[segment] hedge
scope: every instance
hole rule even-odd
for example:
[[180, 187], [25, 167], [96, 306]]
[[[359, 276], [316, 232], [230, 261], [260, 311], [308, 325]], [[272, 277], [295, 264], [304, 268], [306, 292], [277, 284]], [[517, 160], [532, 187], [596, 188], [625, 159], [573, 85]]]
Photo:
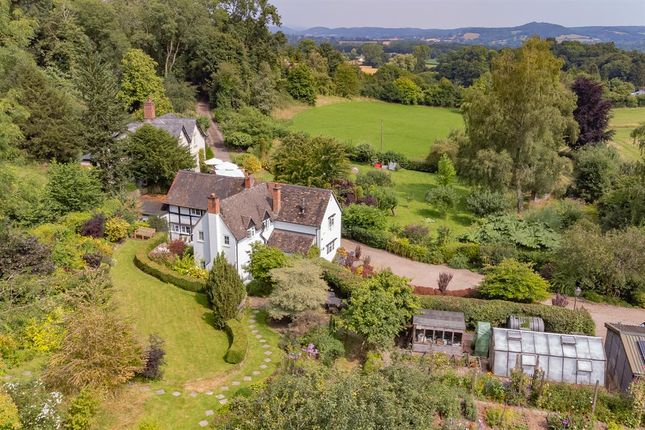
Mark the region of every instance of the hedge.
[[546, 332], [565, 333], [583, 333], [591, 336], [595, 335], [595, 323], [586, 309], [572, 310], [554, 306], [535, 304], [526, 304], [497, 300], [486, 300], [469, 298], [438, 296], [421, 296], [420, 300], [422, 308], [450, 311], [463, 312], [467, 326], [474, 330], [478, 321], [488, 321], [494, 326], [504, 326], [509, 315], [513, 315], [541, 317], [544, 321]]
[[354, 227], [352, 228], [343, 228], [343, 236], [349, 239], [355, 240], [369, 246], [380, 249], [385, 249], [387, 243], [390, 238], [390, 234], [388, 232], [381, 230], [371, 230], [359, 227]]
[[402, 238], [394, 237], [387, 242], [385, 249], [389, 252], [412, 260], [430, 264], [443, 264], [443, 256], [440, 252], [436, 252], [425, 246], [412, 243], [406, 238]]
[[241, 322], [235, 319], [233, 319], [226, 322], [225, 330], [229, 340], [229, 347], [223, 359], [228, 363], [233, 364], [238, 364], [244, 360], [246, 353], [248, 344], [247, 333]]
[[327, 261], [321, 258], [318, 263], [322, 270], [322, 277], [335, 292], [339, 293], [341, 297], [347, 298], [353, 290], [359, 287], [363, 283], [363, 278], [353, 273], [348, 269], [336, 263]]
[[205, 288], [205, 282], [188, 276], [182, 275], [161, 264], [157, 263], [149, 258], [148, 255], [152, 249], [166, 240], [166, 233], [159, 233], [139, 247], [134, 257], [134, 263], [140, 270], [160, 280], [174, 285], [185, 290], [193, 292], [203, 292]]

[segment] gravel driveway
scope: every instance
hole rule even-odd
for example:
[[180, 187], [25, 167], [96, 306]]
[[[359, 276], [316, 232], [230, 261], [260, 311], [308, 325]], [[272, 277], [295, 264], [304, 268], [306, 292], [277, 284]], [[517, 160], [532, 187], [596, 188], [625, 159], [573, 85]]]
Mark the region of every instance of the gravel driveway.
[[413, 261], [393, 254], [386, 251], [374, 248], [346, 239], [342, 239], [342, 246], [349, 251], [354, 250], [357, 245], [361, 245], [363, 257], [369, 255], [371, 258], [371, 264], [377, 269], [382, 269], [389, 268], [397, 275], [406, 277], [411, 279], [411, 284], [416, 286], [436, 288], [438, 278], [440, 273], [444, 272], [453, 274], [453, 278], [449, 285], [448, 290], [458, 290], [476, 287], [483, 279], [483, 275], [464, 269], [454, 269], [444, 265], [434, 265]]

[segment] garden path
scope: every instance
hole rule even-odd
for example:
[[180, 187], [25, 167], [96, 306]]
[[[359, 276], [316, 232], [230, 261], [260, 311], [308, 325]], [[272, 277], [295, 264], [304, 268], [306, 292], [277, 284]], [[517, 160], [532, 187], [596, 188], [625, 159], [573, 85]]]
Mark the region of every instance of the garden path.
[[418, 262], [398, 256], [389, 252], [367, 246], [351, 240], [342, 239], [342, 246], [349, 251], [353, 250], [357, 245], [361, 245], [363, 256], [371, 256], [371, 263], [377, 270], [380, 269], [390, 268], [394, 274], [406, 277], [411, 279], [411, 284], [417, 286], [435, 288], [437, 287], [437, 281], [440, 273], [444, 272], [453, 274], [453, 278], [448, 287], [449, 291], [461, 290], [463, 289], [474, 288], [481, 283], [483, 279], [483, 275], [464, 269], [455, 269], [451, 268], [446, 265], [435, 265]]
[[[629, 325], [638, 325], [645, 322], [645, 310], [641, 308], [632, 308], [600, 303], [591, 302], [584, 299], [578, 299], [576, 306], [578, 307], [582, 306], [589, 311], [596, 326], [596, 335], [605, 338], [607, 330], [604, 324], [608, 322], [614, 323], [618, 322]], [[570, 297], [567, 307], [572, 310], [574, 306], [574, 298]], [[549, 298], [544, 304], [552, 304]]]
[[215, 157], [226, 161], [230, 161], [230, 156], [224, 142], [224, 137], [214, 119], [208, 103], [204, 101], [198, 101], [195, 108], [197, 114], [210, 118], [211, 123], [207, 131], [207, 144], [214, 150]]

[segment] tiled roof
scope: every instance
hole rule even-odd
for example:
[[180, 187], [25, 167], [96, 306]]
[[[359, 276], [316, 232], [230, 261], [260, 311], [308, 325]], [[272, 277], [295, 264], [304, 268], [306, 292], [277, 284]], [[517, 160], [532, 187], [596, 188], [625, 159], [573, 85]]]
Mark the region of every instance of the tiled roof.
[[288, 254], [306, 254], [315, 242], [315, 236], [307, 234], [288, 231], [278, 229], [274, 229], [267, 244], [279, 249]]
[[321, 225], [329, 201], [333, 196], [331, 191], [326, 189], [307, 187], [303, 186], [282, 184], [281, 187], [281, 210], [276, 220], [290, 223], [317, 227]]
[[164, 213], [164, 209], [166, 196], [164, 195], [152, 194], [140, 195], [139, 200], [141, 204], [141, 213], [144, 215], [153, 216], [159, 216]]
[[275, 214], [272, 210], [272, 200], [265, 184], [258, 184], [249, 189], [245, 189], [240, 192], [222, 200], [221, 201], [221, 216], [224, 222], [232, 232], [236, 239], [241, 239], [247, 235], [247, 229], [255, 226], [257, 230], [261, 229], [263, 221], [267, 218], [275, 219]]
[[189, 143], [191, 142], [195, 129], [196, 129], [203, 134], [197, 125], [197, 120], [190, 118], [181, 118], [171, 114], [166, 114], [147, 122], [136, 121], [128, 124], [127, 128], [129, 132], [134, 132], [139, 128], [145, 124], [149, 124], [165, 131], [174, 137], [179, 138], [183, 131], [184, 132]]
[[173, 205], [204, 210], [207, 210], [208, 201], [208, 197], [211, 193], [215, 193], [221, 200], [238, 193], [244, 189], [244, 178], [235, 178], [183, 170], [178, 172], [166, 196], [165, 203]]

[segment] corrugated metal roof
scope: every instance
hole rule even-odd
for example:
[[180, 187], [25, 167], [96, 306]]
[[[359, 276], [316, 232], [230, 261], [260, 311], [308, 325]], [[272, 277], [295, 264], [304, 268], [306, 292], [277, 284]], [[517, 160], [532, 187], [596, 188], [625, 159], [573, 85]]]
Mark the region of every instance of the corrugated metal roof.
[[466, 327], [465, 323], [464, 314], [460, 312], [443, 311], [435, 310], [421, 309], [422, 314], [413, 317], [413, 324], [417, 326], [422, 326], [435, 329], [451, 330], [456, 331], [465, 331]]
[[645, 376], [645, 358], [641, 353], [638, 343], [640, 341], [645, 341], [645, 326], [624, 325], [619, 323], [606, 323], [605, 326], [619, 335], [631, 369], [634, 374], [637, 375]]

